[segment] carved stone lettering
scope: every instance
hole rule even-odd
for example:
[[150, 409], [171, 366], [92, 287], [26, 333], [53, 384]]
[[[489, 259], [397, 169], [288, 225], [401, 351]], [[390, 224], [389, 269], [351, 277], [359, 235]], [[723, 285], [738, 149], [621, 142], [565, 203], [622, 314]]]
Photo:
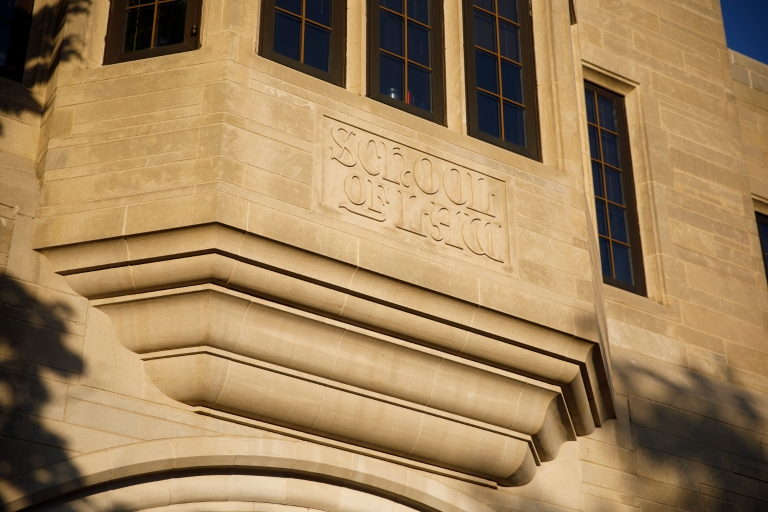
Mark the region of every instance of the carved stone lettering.
[[509, 256], [506, 208], [505, 183], [497, 178], [467, 168], [438, 157], [334, 120], [326, 119], [326, 158], [324, 162], [323, 203], [328, 208], [366, 219], [379, 229], [387, 229], [413, 237], [414, 242], [443, 245], [458, 256], [486, 259], [497, 263], [507, 263]]

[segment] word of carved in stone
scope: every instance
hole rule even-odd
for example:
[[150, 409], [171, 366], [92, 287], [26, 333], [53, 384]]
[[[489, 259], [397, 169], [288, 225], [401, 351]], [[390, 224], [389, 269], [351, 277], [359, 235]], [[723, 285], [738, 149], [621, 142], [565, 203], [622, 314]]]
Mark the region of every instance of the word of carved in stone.
[[332, 171], [333, 193], [338, 208], [381, 224], [466, 253], [504, 263], [508, 253], [504, 182], [412, 148], [338, 122], [329, 122], [330, 128], [326, 133], [330, 135], [330, 159], [324, 163]]

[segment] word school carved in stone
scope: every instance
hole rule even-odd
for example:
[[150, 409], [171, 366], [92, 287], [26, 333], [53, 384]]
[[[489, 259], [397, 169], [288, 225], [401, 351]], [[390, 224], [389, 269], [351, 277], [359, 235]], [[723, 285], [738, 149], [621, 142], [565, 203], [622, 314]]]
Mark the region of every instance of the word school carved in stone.
[[340, 122], [326, 120], [326, 138], [330, 151], [324, 164], [328, 172], [325, 179], [332, 182], [329, 193], [336, 208], [363, 218], [387, 228], [408, 233], [435, 244], [442, 244], [469, 256], [486, 258], [501, 263], [505, 262], [508, 253], [505, 202], [505, 182]]

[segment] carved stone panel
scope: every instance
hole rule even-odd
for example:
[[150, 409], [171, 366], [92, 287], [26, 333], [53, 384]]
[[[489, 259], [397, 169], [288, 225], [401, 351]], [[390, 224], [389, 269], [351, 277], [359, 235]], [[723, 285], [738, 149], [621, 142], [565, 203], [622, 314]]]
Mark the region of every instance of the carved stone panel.
[[324, 123], [321, 202], [323, 210], [344, 220], [423, 248], [476, 263], [509, 266], [510, 258], [507, 214], [506, 183], [501, 179], [348, 124], [326, 117]]

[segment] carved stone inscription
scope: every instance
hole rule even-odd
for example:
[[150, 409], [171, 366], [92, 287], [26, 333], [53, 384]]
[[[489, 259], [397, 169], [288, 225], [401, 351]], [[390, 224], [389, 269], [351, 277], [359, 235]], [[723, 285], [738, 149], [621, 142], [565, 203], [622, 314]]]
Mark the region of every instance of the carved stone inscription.
[[326, 119], [323, 191], [323, 202], [325, 206], [372, 223], [371, 228], [378, 227], [409, 235], [431, 244], [441, 244], [461, 256], [486, 259], [501, 263], [508, 262], [508, 241], [506, 211], [505, 183], [500, 180], [337, 121]]

